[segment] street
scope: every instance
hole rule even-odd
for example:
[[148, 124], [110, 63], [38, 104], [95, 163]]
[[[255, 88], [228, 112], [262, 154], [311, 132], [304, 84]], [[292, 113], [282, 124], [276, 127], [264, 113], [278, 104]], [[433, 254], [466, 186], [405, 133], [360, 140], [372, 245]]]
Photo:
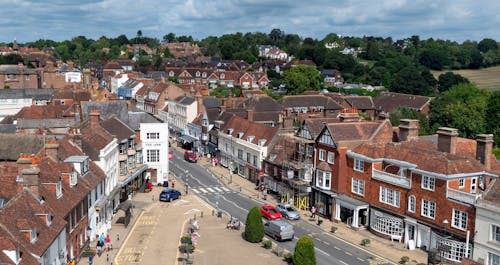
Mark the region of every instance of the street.
[[[181, 181], [188, 184], [190, 194], [195, 195], [199, 197], [215, 208], [219, 209], [229, 215], [234, 216], [244, 223], [249, 209], [255, 206], [262, 206], [261, 202], [228, 188], [207, 169], [196, 163], [191, 163], [184, 161], [182, 154], [173, 148], [174, 154], [173, 161], [171, 161], [170, 171]], [[296, 241], [301, 236], [308, 235], [312, 237], [314, 241], [316, 252], [317, 264], [337, 264], [341, 265], [352, 264], [369, 264], [370, 259], [376, 259], [374, 257], [359, 247], [344, 242], [332, 236], [320, 228], [307, 222], [302, 220], [290, 222], [294, 225], [296, 239], [291, 241], [279, 242], [281, 246], [293, 253]], [[184, 193], [185, 189], [180, 191]]]

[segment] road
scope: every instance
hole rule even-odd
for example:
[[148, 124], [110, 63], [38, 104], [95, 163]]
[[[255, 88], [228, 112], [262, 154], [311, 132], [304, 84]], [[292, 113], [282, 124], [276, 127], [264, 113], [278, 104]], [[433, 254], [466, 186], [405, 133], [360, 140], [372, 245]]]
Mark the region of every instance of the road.
[[[228, 214], [236, 217], [244, 223], [248, 212], [252, 207], [262, 205], [262, 203], [230, 189], [225, 186], [219, 179], [212, 175], [210, 171], [196, 163], [189, 163], [183, 160], [183, 156], [180, 152], [172, 148], [174, 155], [170, 165], [171, 172], [179, 179], [183, 182], [188, 184], [189, 188], [189, 193], [196, 195], [214, 207], [219, 209]], [[292, 222], [295, 230], [295, 240], [278, 243], [283, 247], [293, 253], [296, 241], [301, 236], [308, 235], [313, 238], [316, 252], [317, 264], [331, 264], [346, 265], [369, 264], [369, 260], [376, 258], [362, 249], [344, 242], [332, 236], [320, 228], [305, 221], [300, 220]]]

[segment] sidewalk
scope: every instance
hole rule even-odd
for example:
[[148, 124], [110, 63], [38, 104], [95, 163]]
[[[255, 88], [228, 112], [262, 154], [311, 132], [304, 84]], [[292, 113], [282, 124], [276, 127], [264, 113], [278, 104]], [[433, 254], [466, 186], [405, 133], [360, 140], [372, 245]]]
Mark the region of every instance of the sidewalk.
[[[417, 249], [411, 251], [405, 248], [404, 244], [395, 241], [393, 242], [375, 235], [366, 229], [354, 230], [349, 227], [344, 223], [337, 223], [327, 219], [321, 218], [322, 221], [321, 228], [331, 236], [339, 239], [349, 244], [362, 248], [377, 258], [372, 264], [386, 264], [388, 261], [392, 263], [398, 264], [402, 256], [407, 256], [411, 258], [409, 264], [427, 264], [427, 252]], [[198, 163], [209, 169], [213, 175], [220, 179], [222, 182], [226, 183], [228, 187], [249, 197], [267, 204], [275, 205], [280, 202], [280, 198], [273, 195], [268, 195], [266, 200], [262, 200], [262, 192], [255, 190], [255, 184], [244, 178], [236, 174], [230, 175], [228, 169], [220, 166], [212, 166], [206, 158], [199, 158]], [[316, 226], [316, 220], [309, 220], [310, 213], [306, 211], [301, 211], [302, 219]], [[371, 241], [369, 246], [360, 246], [361, 240], [366, 238]], [[338, 228], [335, 234], [330, 232], [332, 225]]]

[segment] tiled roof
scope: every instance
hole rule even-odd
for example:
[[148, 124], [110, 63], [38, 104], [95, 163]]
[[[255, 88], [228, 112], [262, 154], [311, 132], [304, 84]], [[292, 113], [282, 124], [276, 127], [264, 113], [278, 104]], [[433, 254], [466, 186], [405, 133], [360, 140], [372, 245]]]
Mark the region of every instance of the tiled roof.
[[0, 198], [1, 198], [7, 201], [19, 193], [18, 186], [16, 182], [16, 178], [19, 174], [17, 162], [0, 162]]
[[392, 126], [388, 120], [381, 121], [383, 122], [375, 121], [349, 122], [343, 122], [331, 123], [327, 125], [327, 127], [331, 134], [335, 142], [350, 141], [363, 141], [372, 140], [376, 135], [381, 134], [385, 134], [385, 140], [392, 140]]
[[321, 132], [324, 126], [324, 124], [327, 124], [335, 122], [340, 122], [340, 119], [336, 118], [325, 118], [321, 117], [319, 118], [313, 118], [305, 119], [304, 122], [312, 136], [314, 140]]
[[283, 106], [278, 102], [272, 98], [268, 96], [253, 96], [244, 101], [237, 105], [236, 109], [237, 108], [243, 109], [252, 108], [256, 111], [281, 111], [283, 110]]
[[61, 128], [72, 127], [74, 126], [76, 122], [74, 118], [49, 119], [26, 119], [22, 118], [24, 119], [18, 119], [17, 122], [17, 128], [22, 129], [27, 129], [32, 128], [30, 129], [43, 128]]
[[368, 96], [344, 96], [345, 101], [347, 101], [352, 108], [354, 108], [362, 110], [371, 109], [375, 109], [375, 106], [372, 97]]
[[256, 123], [250, 122], [247, 120], [237, 116], [233, 116], [224, 127], [226, 129], [225, 134], [228, 128], [233, 128], [232, 137], [238, 137], [238, 133], [243, 132], [241, 139], [247, 140], [247, 136], [255, 136], [251, 143], [258, 144], [259, 139], [265, 139], [266, 141], [264, 145], [265, 146], [269, 145], [271, 141], [278, 132], [280, 130], [276, 127], [272, 127]]
[[13, 118], [19, 119], [23, 118], [28, 119], [39, 119], [58, 118], [62, 118], [66, 110], [67, 110], [72, 106], [65, 105], [47, 105], [43, 106], [31, 106], [22, 108]]
[[377, 109], [389, 113], [394, 111], [400, 107], [405, 107], [412, 108], [418, 110], [422, 109], [425, 105], [430, 103], [431, 99], [430, 97], [420, 96], [407, 94], [403, 94], [390, 92], [383, 92], [377, 96], [374, 100], [374, 104]]
[[100, 150], [107, 146], [114, 138], [109, 132], [99, 125], [94, 127], [92, 127], [89, 120], [86, 120], [79, 125], [82, 136], [82, 148], [85, 153], [90, 156], [93, 161], [99, 161]]
[[124, 140], [128, 140], [130, 138], [135, 135], [135, 133], [132, 129], [122, 122], [115, 117], [113, 117], [101, 122], [101, 126], [106, 130], [112, 135], [113, 135], [117, 138], [119, 142]]
[[326, 109], [339, 110], [344, 108], [330, 98], [322, 95], [294, 95], [292, 96], [286, 96], [282, 98], [279, 102], [283, 105], [284, 108], [303, 107], [311, 107], [322, 106]]
[[72, 99], [77, 102], [84, 101], [89, 101], [91, 100], [91, 96], [89, 92], [87, 91], [78, 90], [64, 89], [60, 89], [55, 92], [52, 97], [54, 99]]
[[114, 101], [112, 102], [81, 102], [81, 106], [83, 114], [83, 120], [87, 119], [88, 117], [89, 110], [98, 110], [101, 118], [105, 119], [109, 118], [114, 115], [124, 122], [127, 122], [128, 114], [128, 110], [126, 101]]
[[44, 144], [42, 135], [34, 135], [12, 134], [0, 134], [0, 161], [17, 161], [21, 153], [28, 154], [36, 154], [43, 148]]

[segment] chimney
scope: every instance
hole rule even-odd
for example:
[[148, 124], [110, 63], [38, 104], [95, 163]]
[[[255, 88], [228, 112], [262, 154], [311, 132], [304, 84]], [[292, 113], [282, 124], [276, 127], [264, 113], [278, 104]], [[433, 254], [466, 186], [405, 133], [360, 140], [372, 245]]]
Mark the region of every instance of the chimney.
[[483, 164], [484, 164], [486, 169], [489, 170], [491, 169], [491, 159], [493, 144], [493, 134], [479, 134], [478, 136], [477, 134], [476, 145], [476, 159], [478, 160]]
[[62, 65], [63, 64], [61, 60], [57, 60], [56, 63], [57, 69], [60, 69]]
[[199, 96], [195, 96], [197, 103], [197, 113], [199, 114], [203, 113], [203, 109], [204, 105], [203, 104], [203, 100], [202, 96], [198, 95]]
[[79, 128], [70, 128], [68, 133], [68, 137], [71, 143], [72, 143], [76, 146], [81, 150], [82, 148], [82, 136]]
[[19, 83], [20, 88], [24, 88], [24, 79], [25, 81], [24, 72], [24, 66], [22, 62], [19, 62], [18, 65], [18, 73], [20, 84]]
[[40, 196], [39, 191], [39, 175], [40, 171], [37, 165], [31, 165], [30, 167], [25, 169], [21, 171], [21, 175], [23, 180], [23, 185], [24, 187], [29, 189], [33, 195], [34, 194], [37, 198]]
[[343, 109], [341, 113], [339, 115], [341, 122], [358, 122], [362, 119], [361, 118], [358, 113], [357, 109]]
[[45, 143], [45, 155], [48, 157], [50, 157], [57, 161], [58, 160], [57, 156], [59, 144], [58, 144], [57, 140], [53, 139], [54, 140], [46, 140]]
[[247, 120], [250, 122], [254, 122], [254, 109], [252, 108], [247, 108]]
[[402, 119], [400, 120], [399, 131], [399, 140], [400, 142], [414, 140], [418, 138], [419, 122], [419, 120], [406, 119]]
[[89, 116], [90, 124], [91, 128], [95, 128], [98, 127], [99, 123], [100, 113], [99, 115], [99, 110], [94, 110], [96, 109], [89, 111]]
[[444, 127], [440, 127], [437, 132], [438, 136], [438, 150], [442, 152], [446, 152], [451, 154], [455, 154], [456, 152], [456, 145], [458, 134], [458, 130], [453, 128]]

